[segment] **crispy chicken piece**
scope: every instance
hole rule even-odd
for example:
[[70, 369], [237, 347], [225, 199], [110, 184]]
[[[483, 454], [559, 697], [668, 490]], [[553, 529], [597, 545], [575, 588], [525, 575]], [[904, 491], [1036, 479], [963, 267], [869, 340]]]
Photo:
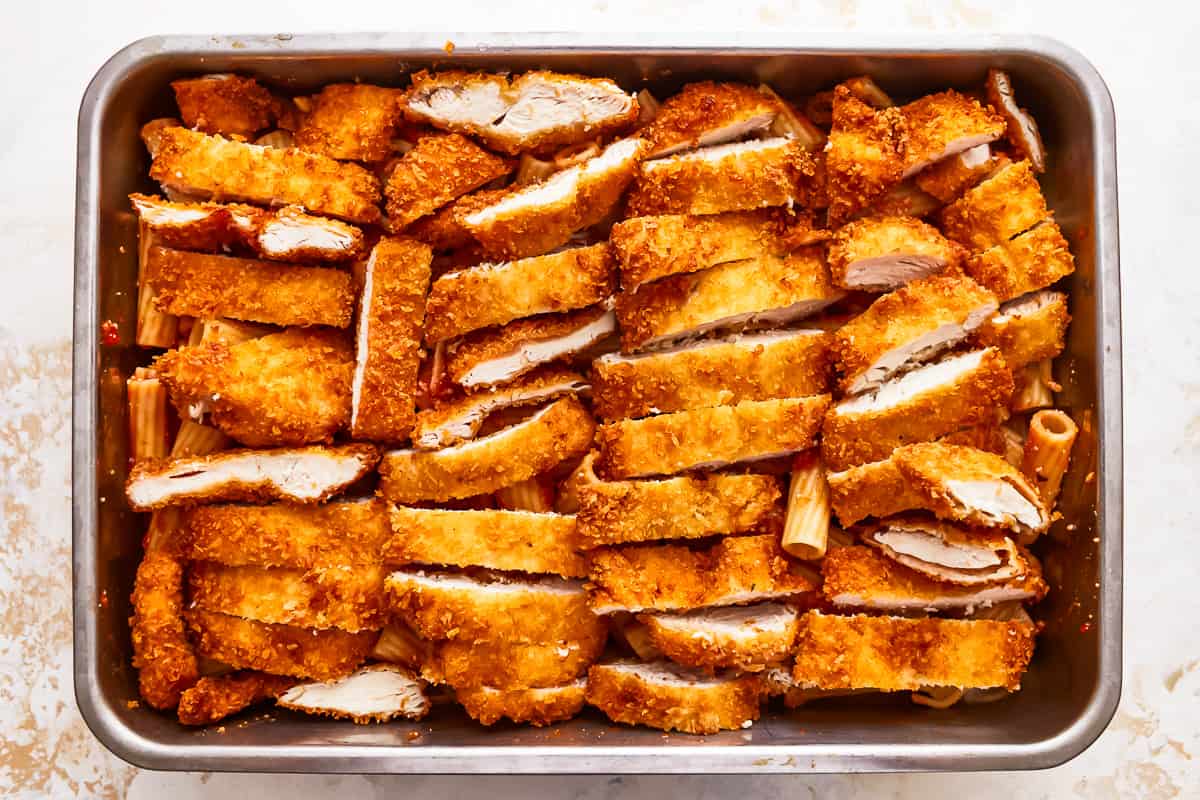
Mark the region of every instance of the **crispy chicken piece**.
[[871, 291], [891, 291], [919, 279], [939, 273], [959, 271], [966, 254], [961, 246], [946, 239], [933, 226], [911, 217], [880, 217], [856, 220], [843, 226], [835, 232], [829, 244], [827, 256], [833, 283], [844, 288]]
[[485, 189], [459, 197], [430, 215], [419, 218], [405, 229], [405, 234], [428, 244], [436, 251], [441, 252], [468, 249], [478, 244], [465, 222], [466, 217], [493, 204], [508, 193], [508, 189]]
[[971, 257], [965, 266], [967, 273], [994, 292], [1003, 301], [1046, 287], [1074, 272], [1074, 259], [1057, 223], [1049, 218], [1029, 230]]
[[372, 498], [368, 500], [334, 501], [319, 505], [298, 505], [282, 503], [261, 506], [234, 504], [199, 506], [186, 511], [183, 520], [188, 558], [234, 566], [247, 565], [309, 569], [380, 563], [382, 547], [392, 535], [383, 502]]
[[569, 396], [558, 400], [521, 422], [484, 437], [437, 451], [396, 450], [386, 453], [380, 465], [380, 493], [388, 499], [403, 504], [433, 500], [438, 502], [488, 493], [527, 479], [552, 468], [565, 460], [582, 455], [591, 443], [594, 427], [591, 416], [577, 398]]
[[611, 249], [606, 242], [596, 245], [568, 249], [557, 253], [498, 264], [485, 264], [447, 273], [433, 282], [426, 307], [425, 338], [428, 343], [434, 343], [490, 326], [504, 324], [520, 318], [541, 314], [569, 311], [601, 302], [612, 294], [616, 284], [616, 268]]
[[541, 727], [572, 718], [581, 711], [585, 701], [586, 679], [582, 679], [560, 686], [526, 689], [499, 689], [489, 686], [467, 687], [456, 690], [455, 699], [461, 704], [468, 715], [485, 726], [490, 726], [506, 718], [516, 723], [529, 723], [536, 727]]
[[660, 348], [714, 331], [788, 324], [815, 313], [842, 298], [845, 294], [831, 285], [828, 268], [818, 247], [806, 247], [782, 257], [767, 255], [751, 260], [723, 264], [692, 274], [675, 275], [618, 296], [616, 310], [622, 333], [622, 351], [629, 352], [640, 349]]
[[183, 562], [172, 553], [148, 549], [138, 567], [131, 602], [134, 610], [130, 620], [134, 667], [138, 670], [139, 693], [151, 707], [162, 710], [174, 708], [180, 701], [181, 695], [200, 678], [196, 656], [185, 632], [183, 618]]
[[574, 233], [597, 224], [609, 216], [632, 179], [647, 146], [641, 139], [632, 138], [615, 141], [599, 154], [580, 164], [564, 169], [541, 182], [513, 188], [496, 202], [464, 216], [463, 223], [489, 256], [496, 258], [518, 258], [544, 254], [567, 243]]
[[1033, 654], [1035, 627], [1026, 623], [985, 620], [913, 619], [857, 615], [852, 617], [832, 616], [811, 610], [802, 617], [793, 676], [801, 685], [824, 689], [876, 688], [887, 691], [917, 690], [925, 686], [950, 686], [978, 688], [1002, 686], [1015, 691]]
[[1002, 137], [1005, 131], [1005, 122], [1003, 118], [978, 102], [955, 91], [951, 90], [925, 96], [903, 106], [899, 109], [905, 120], [907, 133], [907, 145], [905, 149], [903, 178], [913, 175], [930, 165], [974, 147], [992, 142]]
[[300, 448], [264, 450], [232, 450], [206, 456], [144, 461], [137, 463], [131, 471], [126, 488], [127, 497], [134, 511], [147, 511], [171, 505], [237, 501], [260, 502], [279, 500], [301, 503], [319, 503], [338, 493], [371, 471], [379, 459], [378, 451], [371, 445], [347, 445], [336, 447], [313, 446]]
[[866, 209], [851, 216], [854, 220], [873, 217], [905, 217], [924, 218], [941, 208], [941, 203], [934, 197], [917, 186], [914, 179], [908, 179], [894, 185]]
[[841, 375], [841, 388], [848, 394], [857, 394], [876, 389], [899, 372], [928, 361], [963, 340], [995, 313], [999, 305], [993, 294], [961, 274], [946, 274], [918, 280], [879, 298], [863, 313], [835, 332], [832, 346]]
[[380, 183], [374, 175], [358, 165], [344, 164], [320, 155], [290, 148], [282, 149], [238, 142], [177, 127], [160, 129], [155, 134], [157, 147], [150, 173], [165, 189], [203, 198], [238, 200], [266, 205], [299, 205], [311, 212], [361, 223], [376, 223], [382, 215], [377, 204], [380, 197]]
[[294, 685], [278, 695], [278, 705], [283, 708], [315, 715], [351, 720], [356, 724], [382, 723], [398, 718], [413, 720], [422, 719], [429, 711], [432, 705], [424, 692], [424, 685], [413, 673], [399, 666], [387, 664], [372, 664], [361, 668], [349, 676], [330, 682], [319, 682]]
[[166, 138], [162, 135], [166, 130], [183, 127], [181, 121], [176, 118], [156, 118], [144, 124], [138, 133], [152, 159], [156, 157]]
[[974, 586], [998, 583], [1023, 577], [1033, 570], [1030, 561], [1007, 534], [986, 529], [971, 528], [922, 516], [909, 514], [891, 518], [861, 527], [858, 532], [863, 542], [876, 548], [889, 559], [938, 581], [964, 586]]
[[1026, 294], [1002, 304], [997, 314], [975, 332], [974, 340], [983, 346], [993, 346], [999, 349], [1006, 363], [1014, 370], [1031, 363], [1055, 357], [1064, 350], [1066, 330], [1071, 318], [1067, 309], [1067, 295], [1060, 292], [1042, 290]]
[[145, 274], [146, 283], [155, 293], [155, 307], [162, 312], [205, 319], [221, 317], [286, 326], [326, 325], [341, 328], [349, 326], [354, 306], [354, 291], [350, 273], [334, 269], [291, 266], [262, 261], [152, 247], [149, 251]]
[[515, 643], [502, 637], [485, 636], [473, 640], [461, 639], [438, 642], [435, 661], [423, 670], [423, 676], [432, 682], [448, 684], [457, 691], [478, 689], [486, 686], [507, 691], [555, 687], [581, 679], [603, 651], [607, 632], [602, 628], [582, 639], [564, 639], [541, 643]]
[[1007, 137], [1021, 156], [1029, 160], [1035, 172], [1040, 173], [1045, 171], [1046, 160], [1045, 151], [1036, 122], [1028, 110], [1019, 107], [1015, 99], [1012, 83], [1007, 73], [993, 68], [989, 69], [986, 84], [986, 90], [989, 103], [1000, 112], [1007, 124]]
[[[1016, 550], [1014, 560], [1024, 571], [1023, 575], [989, 583], [958, 585], [945, 582], [904, 566], [871, 547], [852, 546], [830, 550], [822, 563], [822, 593], [829, 602], [840, 608], [860, 608], [893, 613], [912, 613], [924, 611], [957, 612], [1013, 601], [1036, 602], [1044, 597], [1048, 590], [1037, 561], [1023, 549]], [[887, 529], [888, 521], [875, 528], [868, 528], [868, 532]]]
[[192, 562], [188, 580], [192, 607], [272, 624], [283, 624], [316, 629], [337, 628], [351, 633], [382, 628], [384, 623], [383, 602], [383, 579], [385, 572], [381, 565], [319, 567], [307, 570], [281, 567], [228, 566], [207, 562]]
[[735, 405], [678, 412], [636, 420], [626, 420], [599, 426], [596, 437], [600, 452], [598, 464], [601, 475], [607, 478], [625, 478], [670, 475], [689, 470], [718, 467], [792, 454], [812, 447], [830, 399], [828, 394], [807, 397], [742, 402]]
[[587, 573], [585, 562], [578, 551], [580, 545], [574, 516], [507, 510], [455, 510], [412, 508], [392, 505], [390, 514], [393, 536], [382, 549], [384, 562], [392, 564], [418, 563], [554, 574], [566, 577], [584, 577]]
[[991, 423], [984, 423], [959, 430], [938, 439], [941, 443], [965, 446], [1004, 456], [1008, 450], [1008, 443], [1004, 425]]
[[995, 152], [990, 145], [984, 144], [966, 150], [953, 157], [947, 158], [928, 167], [915, 176], [914, 181], [918, 187], [944, 204], [951, 203], [956, 200], [966, 191], [1009, 162], [1008, 157], [1001, 152]]
[[189, 128], [207, 133], [246, 139], [275, 124], [282, 110], [282, 104], [268, 90], [253, 79], [231, 74], [213, 74], [195, 78], [176, 80], [171, 83], [184, 125]]
[[313, 98], [311, 111], [303, 117], [295, 134], [295, 147], [335, 159], [375, 162], [388, 158], [392, 151], [392, 140], [402, 116], [401, 105], [403, 94], [400, 90], [359, 83], [328, 84]]
[[732, 668], [741, 671], [756, 672], [791, 655], [798, 626], [798, 612], [795, 607], [778, 603], [765, 603], [756, 605], [697, 610], [681, 614], [643, 614], [638, 617], [647, 626], [651, 640], [669, 659], [685, 666], [708, 669]]
[[822, 331], [802, 329], [737, 335], [721, 340], [704, 340], [673, 350], [633, 355], [608, 354], [592, 362], [593, 399], [598, 417], [607, 421], [682, 410], [733, 404], [748, 401], [807, 396], [828, 392], [830, 383], [829, 334]]
[[412, 76], [412, 86], [405, 98], [405, 110], [409, 117], [442, 129], [479, 136], [492, 148], [511, 154], [526, 151], [539, 151], [577, 143], [614, 132], [633, 123], [638, 118], [638, 102], [611, 80], [542, 71], [527, 72], [511, 80], [503, 75], [454, 71], [434, 73], [420, 71]]
[[306, 214], [297, 206], [289, 206], [268, 214], [263, 218], [249, 245], [264, 258], [292, 262], [340, 262], [355, 259], [364, 251], [364, 237], [360, 229], [345, 222]]
[[760, 716], [760, 699], [764, 692], [764, 684], [759, 676], [725, 674], [713, 676], [683, 668], [664, 661], [646, 664], [635, 662], [615, 662], [593, 665], [588, 674], [587, 701], [615, 722], [694, 734], [713, 734], [723, 730], [736, 730], [749, 727]]
[[178, 718], [182, 724], [192, 726], [208, 725], [240, 712], [251, 706], [277, 697], [295, 684], [295, 679], [251, 670], [245, 670], [226, 675], [202, 678], [192, 687], [183, 693], [178, 709]]
[[827, 147], [826, 165], [828, 185], [830, 222], [835, 225], [841, 224], [855, 213], [870, 206], [903, 178], [908, 149], [908, 134], [905, 116], [898, 108], [873, 109], [853, 95], [845, 85], [840, 85], [834, 90], [832, 126]]
[[255, 669], [272, 674], [329, 681], [348, 675], [361, 664], [370, 652], [379, 634], [375, 631], [352, 633], [335, 629], [319, 630], [264, 623], [200, 609], [189, 609], [185, 613], [189, 629], [193, 632], [198, 653], [237, 668]]
[[343, 333], [326, 329], [292, 329], [231, 345], [213, 342], [171, 350], [156, 359], [155, 367], [168, 389], [171, 400], [182, 419], [199, 419], [205, 412], [214, 427], [241, 443], [250, 447], [291, 446], [332, 441], [333, 435], [345, 427], [349, 420], [352, 367], [352, 351]]
[[591, 606], [597, 614], [609, 614], [616, 611], [680, 611], [713, 606], [729, 606], [791, 597], [814, 590], [814, 576], [787, 558], [775, 533], [749, 536], [724, 538], [704, 549], [693, 549], [681, 544], [647, 544], [601, 548], [588, 553], [590, 576], [588, 587]]
[[719, 145], [643, 163], [628, 202], [627, 217], [673, 214], [710, 214], [758, 209], [775, 206], [814, 206], [813, 194], [818, 188], [816, 160], [800, 144], [788, 138], [775, 138]]
[[365, 268], [356, 339], [356, 359], [352, 382], [350, 426], [353, 437], [390, 442], [402, 441], [408, 437], [415, 421], [415, 401], [421, 355], [420, 339], [425, 313], [426, 292], [430, 284], [432, 253], [429, 247], [413, 240], [385, 237], [374, 248]]
[[672, 155], [685, 150], [736, 141], [761, 132], [770, 127], [782, 109], [775, 99], [753, 87], [743, 84], [705, 81], [685, 85], [680, 92], [663, 102], [655, 120], [639, 133], [650, 142], [649, 159]]
[[976, 251], [982, 251], [1000, 245], [1047, 218], [1048, 210], [1039, 184], [1028, 161], [1023, 160], [1008, 164], [968, 191], [941, 212], [942, 229], [946, 235]]
[[490, 153], [459, 134], [423, 136], [412, 150], [404, 154], [392, 172], [385, 187], [386, 207], [389, 223], [396, 228], [403, 228], [420, 218], [431, 214], [457, 198], [510, 173], [514, 167], [511, 162]]
[[998, 423], [1007, 416], [1007, 405], [1013, 394], [1013, 374], [995, 347], [954, 355], [935, 363], [924, 365], [881, 385], [879, 389], [841, 401], [827, 411], [822, 430], [821, 453], [828, 469], [840, 471], [855, 465], [886, 459], [897, 446], [935, 440], [969, 426]]

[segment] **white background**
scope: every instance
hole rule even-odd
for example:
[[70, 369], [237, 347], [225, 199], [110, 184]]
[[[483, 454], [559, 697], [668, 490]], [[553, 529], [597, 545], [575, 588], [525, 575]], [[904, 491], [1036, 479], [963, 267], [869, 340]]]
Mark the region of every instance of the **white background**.
[[[5, 4], [0, 68], [0, 398], [0, 636], [0, 794], [8, 796], [188, 798], [209, 796], [314, 798], [334, 794], [364, 800], [396, 795], [477, 798], [552, 796], [589, 798], [826, 797], [947, 798], [1116, 797], [1200, 797], [1200, 702], [1200, 607], [1195, 476], [1200, 446], [1200, 365], [1196, 357], [1200, 271], [1192, 238], [1200, 221], [1200, 103], [1200, 18], [1192, 4], [1151, 2], [897, 2], [858, 0], [678, 3], [665, 0], [530, 3], [406, 2], [254, 2], [250, 0], [61, 2], [10, 0]], [[447, 778], [196, 775], [138, 772], [111, 757], [91, 738], [75, 710], [70, 677], [69, 368], [75, 126], [78, 103], [87, 81], [107, 56], [135, 38], [157, 33], [464, 30], [686, 31], [1014, 31], [1052, 35], [1079, 49], [1096, 64], [1112, 90], [1118, 117], [1124, 298], [1126, 474], [1126, 618], [1124, 698], [1112, 727], [1085, 755], [1054, 771], [1004, 776], [824, 776], [773, 778]]]

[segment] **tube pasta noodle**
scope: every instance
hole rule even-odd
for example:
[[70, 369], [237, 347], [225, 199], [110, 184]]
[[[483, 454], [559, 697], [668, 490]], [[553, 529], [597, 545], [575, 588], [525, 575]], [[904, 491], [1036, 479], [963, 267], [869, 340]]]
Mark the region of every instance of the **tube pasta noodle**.
[[635, 619], [631, 620], [616, 630], [617, 633], [642, 661], [654, 661], [664, 656], [651, 639], [647, 625]]
[[850, 547], [856, 545], [856, 540], [853, 535], [840, 528], [830, 526], [827, 535], [827, 549], [846, 547]]
[[422, 638], [405, 623], [398, 621], [392, 621], [383, 628], [370, 656], [376, 660], [400, 664], [419, 670], [423, 665], [430, 661], [433, 655], [432, 643]]
[[197, 323], [202, 325], [202, 332], [201, 343], [220, 342], [232, 346], [253, 339], [263, 337], [277, 330], [267, 325], [221, 318], [216, 318]]
[[155, 246], [155, 237], [145, 222], [139, 222], [138, 275], [138, 305], [136, 343], [143, 347], [169, 348], [175, 346], [179, 319], [174, 315], [159, 311], [155, 306], [155, 293], [145, 280], [145, 269], [150, 250]]
[[1024, 459], [1025, 437], [1021, 432], [1007, 425], [1002, 425], [1000, 430], [1004, 440], [1005, 448], [1004, 459], [1014, 467], [1020, 468]]
[[1012, 404], [1012, 411], [1018, 413], [1052, 406], [1054, 402], [1053, 393], [1058, 385], [1053, 382], [1050, 358], [1044, 360], [1027, 365], [1015, 373], [1015, 382], [1017, 387]]
[[230, 441], [229, 437], [215, 428], [189, 420], [182, 420], [170, 453], [171, 458], [208, 455], [226, 449]]
[[960, 688], [952, 687], [927, 686], [911, 693], [911, 699], [913, 703], [935, 709], [942, 710], [949, 708], [963, 699], [964, 691]]
[[552, 162], [539, 159], [527, 153], [521, 156], [514, 178], [514, 185], [519, 186], [540, 181], [545, 179], [555, 172], [555, 166]]
[[1044, 503], [1048, 509], [1053, 509], [1059, 493], [1063, 477], [1069, 465], [1071, 450], [1078, 434], [1078, 427], [1066, 413], [1057, 409], [1039, 411], [1033, 415], [1026, 440], [1021, 468], [1025, 475], [1037, 485]]
[[657, 117], [660, 111], [661, 103], [647, 89], [643, 89], [638, 92], [637, 97], [639, 112], [637, 127], [641, 128], [653, 122]]
[[797, 111], [767, 84], [760, 84], [758, 91], [778, 102], [779, 111], [769, 130], [774, 136], [784, 136], [798, 141], [804, 149], [812, 151], [816, 150], [824, 144], [826, 137], [819, 129]]
[[510, 510], [521, 510], [535, 512], [549, 512], [555, 510], [552, 495], [540, 482], [536, 476], [500, 489], [495, 492], [496, 499], [502, 508]]
[[169, 448], [167, 423], [167, 390], [153, 370], [139, 367], [127, 382], [131, 445], [131, 457], [135, 462], [147, 459], [158, 459], [166, 456]]
[[192, 346], [199, 345], [204, 339], [206, 324], [205, 320], [201, 319], [193, 319], [186, 337], [180, 337], [180, 346]]
[[805, 560], [815, 560], [824, 557], [827, 548], [830, 523], [830, 501], [824, 466], [818, 454], [812, 450], [798, 455], [793, 465], [788, 497], [787, 512], [782, 541], [783, 548], [789, 555]]

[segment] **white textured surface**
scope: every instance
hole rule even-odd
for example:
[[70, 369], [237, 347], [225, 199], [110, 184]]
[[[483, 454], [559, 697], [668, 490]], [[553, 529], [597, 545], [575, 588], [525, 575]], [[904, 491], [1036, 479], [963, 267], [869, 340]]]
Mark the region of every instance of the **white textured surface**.
[[[1200, 63], [1196, 55], [1197, 12], [1192, 5], [1160, 2], [1055, 3], [1034, 1], [751, 0], [747, 2], [654, 0], [540, 3], [247, 3], [242, 0], [211, 0], [204, 5], [127, 0], [69, 4], [51, 1], [6, 6], [0, 75], [0, 246], [4, 290], [0, 304], [0, 590], [0, 795], [20, 797], [286, 797], [298, 800], [321, 797], [604, 798], [895, 798], [899, 800], [1141, 797], [1159, 800], [1200, 796], [1200, 668], [1200, 594], [1195, 591], [1197, 569], [1195, 477], [1200, 466], [1200, 320], [1195, 311], [1200, 283], [1189, 236], [1200, 213], [1200, 164], [1192, 154], [1200, 129]], [[88, 79], [108, 55], [135, 38], [159, 32], [434, 30], [464, 25], [480, 30], [625, 30], [708, 30], [1015, 31], [1053, 35], [1082, 50], [1106, 77], [1118, 108], [1126, 357], [1126, 679], [1123, 703], [1111, 727], [1089, 752], [1057, 770], [1010, 776], [625, 777], [485, 778], [196, 775], [139, 772], [115, 760], [91, 738], [75, 710], [70, 676], [69, 341], [75, 124], [78, 102]]]

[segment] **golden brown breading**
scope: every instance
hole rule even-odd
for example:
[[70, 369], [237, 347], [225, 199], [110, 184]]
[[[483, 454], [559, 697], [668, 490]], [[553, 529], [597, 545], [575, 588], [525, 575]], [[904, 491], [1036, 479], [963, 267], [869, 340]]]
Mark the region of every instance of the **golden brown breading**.
[[959, 271], [966, 253], [963, 247], [946, 239], [932, 226], [912, 217], [885, 216], [860, 219], [844, 225], [834, 233], [828, 247], [827, 257], [833, 283], [841, 287], [874, 291], [895, 289], [911, 281], [945, 271]]
[[272, 674], [328, 681], [349, 675], [369, 654], [378, 636], [376, 630], [354, 633], [333, 629], [319, 630], [264, 623], [199, 609], [189, 609], [185, 614], [189, 629], [194, 633], [197, 653], [234, 667], [260, 670]]
[[422, 137], [415, 147], [402, 157], [389, 177], [385, 189], [388, 223], [396, 228], [402, 228], [444, 206], [459, 197], [511, 172], [514, 167], [511, 162], [490, 153], [459, 134], [441, 134]]
[[148, 254], [145, 279], [155, 293], [155, 308], [168, 313], [202, 318], [227, 317], [240, 320], [288, 326], [326, 325], [341, 328], [349, 326], [354, 306], [354, 291], [350, 274], [336, 269], [290, 266], [255, 260], [153, 247]]
[[590, 576], [588, 587], [591, 606], [598, 613], [605, 614], [621, 610], [635, 612], [647, 610], [664, 611], [687, 610], [709, 606], [735, 605], [793, 596], [814, 590], [816, 584], [784, 554], [776, 534], [728, 537], [702, 549], [693, 549], [681, 544], [646, 544], [601, 548], [588, 553]]
[[395, 450], [384, 455], [379, 469], [381, 476], [380, 493], [389, 500], [403, 504], [434, 500], [438, 502], [492, 492], [547, 471], [567, 459], [582, 455], [591, 443], [595, 425], [591, 416], [576, 397], [569, 396], [556, 401], [524, 421], [487, 436], [437, 451]]
[[856, 394], [876, 387], [903, 369], [926, 361], [965, 338], [997, 310], [998, 304], [993, 294], [962, 274], [943, 274], [915, 281], [874, 301], [867, 310], [835, 332], [832, 345], [836, 361], [841, 372], [840, 386], [846, 393]]
[[456, 690], [455, 697], [469, 716], [488, 727], [505, 718], [517, 723], [528, 723], [536, 727], [541, 727], [571, 718], [580, 712], [585, 702], [586, 681], [582, 679], [566, 685], [531, 689], [499, 689], [489, 686], [467, 687]]
[[588, 672], [587, 702], [598, 708], [613, 721], [634, 725], [644, 725], [666, 731], [674, 730], [694, 734], [714, 734], [721, 730], [736, 730], [748, 727], [760, 716], [760, 701], [765, 689], [761, 676], [752, 675], [711, 677], [672, 666], [667, 661], [644, 664], [629, 662], [595, 664]]
[[1015, 370], [1027, 364], [1055, 357], [1064, 350], [1066, 329], [1071, 319], [1067, 309], [1067, 295], [1060, 292], [1040, 291], [1028, 296], [1023, 296], [1001, 306], [999, 312], [975, 332], [974, 340], [982, 345], [997, 347], [1010, 367]]
[[350, 632], [381, 629], [384, 623], [383, 594], [384, 568], [380, 564], [370, 565], [319, 567], [307, 570], [282, 567], [234, 566], [197, 561], [192, 563], [188, 576], [190, 607], [227, 614], [266, 623], [290, 625], [318, 629], [336, 628]]
[[357, 724], [383, 723], [401, 717], [411, 720], [421, 719], [428, 713], [432, 705], [424, 692], [424, 682], [408, 669], [391, 664], [370, 664], [335, 682], [315, 682], [295, 685], [279, 695], [277, 702], [279, 707], [312, 715], [340, 719], [348, 719]]
[[196, 657], [185, 633], [183, 617], [183, 562], [171, 553], [148, 549], [138, 567], [131, 601], [134, 613], [129, 619], [133, 650], [133, 666], [137, 669], [140, 696], [155, 709], [170, 709], [178, 705], [182, 693], [200, 679]]
[[376, 245], [366, 266], [359, 314], [350, 424], [352, 437], [393, 443], [406, 439], [415, 421], [415, 402], [421, 354], [420, 339], [425, 313], [425, 298], [431, 276], [432, 253], [429, 247], [413, 240], [385, 237]]
[[904, 178], [914, 174], [931, 164], [975, 146], [995, 141], [1004, 135], [1006, 124], [1002, 117], [980, 103], [953, 90], [949, 90], [922, 97], [899, 108], [906, 122], [907, 140], [904, 157]]
[[679, 92], [662, 103], [653, 122], [639, 132], [650, 144], [649, 158], [658, 158], [696, 147], [715, 145], [743, 138], [769, 127], [781, 110], [780, 105], [773, 97], [745, 84], [705, 81], [685, 85]]
[[198, 726], [210, 724], [237, 713], [255, 704], [277, 697], [296, 683], [294, 678], [277, 676], [255, 671], [241, 671], [226, 675], [202, 678], [192, 687], [183, 693], [178, 709], [178, 719], [183, 725]]
[[1015, 691], [1034, 651], [1035, 626], [1018, 621], [927, 619], [857, 616], [843, 617], [811, 611], [802, 616], [793, 678], [802, 685], [825, 689], [877, 688], [885, 691], [916, 690], [924, 686], [956, 686], [962, 688], [982, 688], [1002, 686]]
[[666, 656], [677, 663], [691, 667], [710, 669], [732, 668], [741, 671], [758, 671], [791, 655], [798, 626], [797, 608], [777, 603], [765, 603], [757, 605], [698, 610], [682, 614], [642, 614], [637, 618], [646, 625], [651, 642]]
[[834, 90], [832, 126], [827, 147], [826, 165], [828, 185], [830, 222], [835, 225], [841, 224], [855, 213], [870, 206], [902, 179], [906, 158], [908, 134], [904, 114], [897, 108], [873, 109], [854, 96], [846, 85], [840, 85]]
[[135, 193], [128, 195], [132, 206], [140, 219], [153, 233], [158, 245], [173, 248], [216, 251], [233, 244], [248, 244], [252, 237], [246, 233], [256, 230], [270, 212], [243, 204], [225, 204], [205, 202], [173, 202], [154, 195]]
[[947, 204], [956, 200], [965, 192], [993, 173], [1009, 163], [1009, 157], [1001, 152], [994, 152], [990, 146], [981, 145], [927, 167], [914, 177], [915, 183], [918, 187], [942, 203]]
[[464, 639], [438, 642], [434, 661], [423, 670], [423, 677], [431, 682], [444, 683], [458, 690], [489, 686], [505, 690], [556, 687], [579, 679], [602, 653], [607, 632], [601, 628], [586, 638], [521, 644], [499, 637], [486, 636], [472, 640]]
[[750, 461], [797, 452], [812, 447], [830, 400], [829, 394], [809, 397], [740, 402], [736, 405], [677, 412], [638, 420], [626, 420], [599, 426], [596, 439], [600, 449], [599, 472], [604, 478], [624, 478], [674, 474], [692, 469]]
[[158, 147], [149, 175], [168, 189], [192, 196], [243, 201], [267, 205], [292, 204], [302, 206], [310, 212], [362, 223], [377, 223], [382, 216], [379, 209], [380, 183], [374, 175], [358, 165], [341, 163], [327, 157], [294, 149], [273, 148], [233, 141], [181, 128], [165, 128], [157, 132]]
[[887, 460], [865, 464], [840, 472], [831, 472], [827, 474], [832, 509], [842, 527], [846, 528], [868, 517], [882, 518], [908, 510], [921, 508], [925, 499], [908, 481], [897, 465], [894, 452]]
[[250, 138], [257, 132], [273, 125], [282, 110], [281, 102], [273, 97], [268, 90], [253, 79], [231, 74], [217, 74], [173, 81], [171, 85], [185, 126], [205, 133]]
[[607, 242], [499, 264], [485, 264], [447, 273], [432, 283], [426, 307], [425, 341], [434, 343], [486, 327], [505, 324], [516, 319], [540, 314], [563, 312], [595, 304], [610, 296], [616, 287], [616, 268], [611, 249]]
[[295, 134], [296, 148], [341, 160], [382, 161], [392, 152], [392, 139], [402, 115], [401, 106], [403, 91], [361, 83], [328, 84], [313, 98], [311, 111], [303, 117]]
[[767, 255], [751, 260], [722, 264], [696, 273], [671, 276], [641, 287], [635, 292], [623, 292], [618, 296], [616, 310], [622, 333], [622, 348], [624, 352], [670, 344], [684, 338], [715, 330], [768, 323], [783, 324], [803, 318], [839, 300], [845, 293], [833, 287], [820, 247], [805, 247], [782, 257]]
[[298, 206], [288, 206], [264, 215], [248, 245], [258, 254], [269, 259], [292, 262], [342, 262], [357, 258], [364, 250], [364, 236], [359, 228], [341, 221], [307, 214]]
[[997, 349], [990, 348], [949, 357], [940, 362], [923, 366], [885, 384], [876, 392], [845, 400], [831, 407], [826, 415], [822, 429], [821, 453], [828, 470], [840, 471], [855, 465], [886, 459], [896, 447], [916, 442], [933, 441], [965, 427], [1002, 421], [1007, 415], [1007, 404], [1013, 393], [1013, 374]]
[[507, 194], [508, 189], [485, 189], [461, 196], [432, 214], [421, 218], [415, 221], [405, 229], [405, 234], [428, 244], [436, 251], [441, 252], [468, 248], [477, 243], [464, 221], [467, 216], [491, 205]]
[[454, 510], [414, 508], [391, 506], [390, 521], [394, 534], [382, 550], [384, 562], [395, 564], [421, 563], [555, 574], [567, 577], [584, 577], [587, 573], [585, 562], [578, 552], [579, 544], [574, 517], [560, 514], [499, 510]]
[[1052, 220], [1045, 220], [1028, 231], [968, 259], [965, 268], [968, 274], [997, 294], [1002, 301], [1049, 286], [1074, 271], [1074, 259], [1057, 223]]
[[813, 156], [794, 140], [781, 137], [721, 145], [643, 163], [627, 202], [627, 217], [673, 214], [714, 214], [797, 204], [804, 207], [814, 207], [813, 193], [818, 189], [818, 166]]
[[982, 251], [1004, 243], [1017, 234], [1027, 230], [1047, 217], [1048, 211], [1041, 189], [1028, 161], [1022, 160], [1005, 166], [965, 193], [957, 200], [946, 207], [941, 214], [942, 229], [946, 235], [976, 251]]
[[291, 446], [332, 441], [333, 435], [345, 427], [349, 420], [353, 354], [343, 333], [326, 329], [292, 329], [228, 346], [218, 341], [168, 351], [153, 362], [181, 419], [196, 418], [196, 411], [207, 412], [212, 425], [237, 441], [250, 447]]
[[971, 447], [1000, 455], [1004, 455], [1007, 449], [1007, 443], [1003, 425], [986, 423], [966, 428], [941, 437], [937, 440], [942, 443]]
[[204, 502], [268, 502], [276, 500], [304, 503], [322, 502], [366, 475], [380, 459], [375, 447], [368, 445], [346, 445], [337, 447], [311, 447], [265, 450], [234, 450], [204, 456], [140, 461], [131, 469], [126, 488], [127, 497], [134, 511], [147, 511], [171, 505], [193, 505]]
[[381, 549], [392, 534], [382, 501], [373, 499], [366, 501], [335, 501], [319, 505], [296, 505], [283, 503], [261, 506], [237, 504], [199, 506], [188, 510], [183, 518], [188, 558], [230, 565], [250, 565], [307, 569], [345, 565], [377, 564], [381, 562]]

